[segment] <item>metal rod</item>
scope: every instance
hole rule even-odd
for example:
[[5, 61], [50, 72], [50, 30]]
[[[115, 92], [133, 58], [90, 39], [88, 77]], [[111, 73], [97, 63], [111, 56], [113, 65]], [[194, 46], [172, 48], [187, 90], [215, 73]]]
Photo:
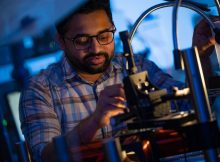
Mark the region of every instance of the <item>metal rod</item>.
[[204, 78], [200, 61], [198, 53], [196, 46], [195, 48], [191, 48], [181, 51], [184, 53], [182, 53], [186, 70], [187, 80], [188, 78], [191, 93], [193, 96], [195, 106], [197, 110], [198, 120], [199, 122], [204, 123], [202, 122], [207, 122], [214, 119], [212, 117], [211, 109], [209, 101], [206, 87]]
[[129, 34], [128, 31], [123, 31], [119, 33], [121, 39], [123, 44], [124, 54], [124, 55], [127, 59], [128, 65], [128, 74], [133, 74], [137, 73], [137, 67], [136, 67], [133, 55], [132, 47], [131, 46], [131, 42], [129, 38]]
[[[4, 155], [1, 155], [0, 160], [4, 160], [3, 159], [6, 161], [14, 162], [16, 161], [13, 155], [14, 155], [13, 150], [12, 144], [11, 141], [7, 127], [4, 123], [5, 121], [6, 123], [6, 121], [3, 115], [2, 107], [0, 105], [0, 131], [1, 129], [0, 134], [0, 142], [1, 146], [0, 147], [4, 148]], [[0, 148], [0, 153], [2, 153], [3, 149]]]
[[103, 147], [104, 151], [105, 159], [106, 162], [120, 162], [124, 161], [122, 159], [122, 152], [119, 138], [114, 138], [116, 139], [109, 139], [105, 141], [104, 140]]
[[31, 162], [30, 154], [29, 153], [28, 149], [26, 145], [26, 142], [24, 141], [20, 141], [16, 143], [17, 153], [18, 151], [19, 162]]
[[[64, 138], [64, 136], [60, 135], [61, 136], [54, 137], [53, 139], [54, 147], [55, 145], [56, 157], [59, 159], [56, 159], [60, 162], [70, 162], [71, 160], [70, 161], [70, 156], [69, 156], [66, 142]], [[76, 160], [77, 159], [73, 159], [75, 160], [78, 162], [81, 162], [80, 158]]]
[[[197, 48], [196, 47], [194, 48], [190, 48], [185, 50], [184, 49], [182, 53], [188, 81], [189, 81], [190, 89], [193, 99], [195, 110], [197, 115], [197, 119], [199, 123], [206, 123], [210, 121], [214, 120], [212, 114], [210, 105], [209, 101], [206, 87], [204, 78]], [[211, 148], [205, 151], [205, 157], [207, 161], [212, 162], [217, 162], [218, 160], [217, 152], [215, 149]], [[202, 136], [206, 138], [203, 138], [208, 140], [211, 138], [210, 134], [211, 130], [208, 128], [203, 128], [201, 135]]]

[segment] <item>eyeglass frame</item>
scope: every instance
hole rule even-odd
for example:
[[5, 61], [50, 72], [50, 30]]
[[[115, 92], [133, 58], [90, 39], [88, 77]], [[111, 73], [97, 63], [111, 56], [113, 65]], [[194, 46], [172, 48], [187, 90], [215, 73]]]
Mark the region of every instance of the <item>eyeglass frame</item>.
[[[84, 34], [80, 35], [76, 35], [76, 36], [72, 38], [66, 37], [63, 36], [63, 39], [66, 39], [72, 41], [73, 44], [75, 49], [79, 50], [83, 50], [89, 48], [91, 46], [92, 38], [96, 38], [97, 42], [101, 45], [107, 45], [113, 42], [114, 38], [114, 35], [116, 31], [116, 27], [114, 25], [114, 29], [111, 30], [107, 29], [103, 31], [102, 31], [99, 33], [95, 35], [88, 35]], [[112, 34], [112, 40], [110, 42], [102, 44], [100, 43], [98, 37], [102, 34], [107, 32], [111, 32]], [[88, 40], [88, 45], [84, 48], [77, 48], [77, 45], [75, 44], [75, 40], [80, 37], [88, 37], [89, 41]]]

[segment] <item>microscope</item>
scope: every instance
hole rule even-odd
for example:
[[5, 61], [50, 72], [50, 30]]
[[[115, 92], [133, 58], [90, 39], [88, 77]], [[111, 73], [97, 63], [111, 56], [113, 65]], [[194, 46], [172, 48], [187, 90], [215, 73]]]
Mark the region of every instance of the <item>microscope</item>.
[[[128, 129], [135, 130], [139, 129], [163, 127], [162, 128], [174, 129], [183, 132], [188, 143], [194, 143], [194, 146], [189, 146], [189, 147], [203, 150], [204, 156], [207, 161], [218, 161], [218, 156], [217, 149], [220, 146], [219, 131], [215, 117], [212, 112], [209, 100], [207, 87], [204, 78], [198, 51], [196, 47], [180, 50], [178, 46], [177, 33], [177, 23], [178, 7], [184, 7], [190, 9], [200, 14], [208, 23], [215, 34], [216, 43], [220, 43], [220, 30], [203, 11], [202, 9], [204, 1], [187, 0], [185, 1], [177, 0], [175, 1], [167, 2], [156, 5], [146, 10], [136, 21], [130, 33], [126, 31], [120, 32], [120, 37], [123, 43], [124, 57], [127, 61], [127, 75], [123, 80], [129, 111], [126, 113], [115, 117], [112, 123], [117, 124], [128, 120], [127, 125]], [[138, 72], [137, 68], [135, 64], [133, 52], [131, 46], [132, 39], [138, 27], [145, 17], [154, 11], [166, 7], [174, 6], [172, 20], [173, 31], [174, 55], [175, 68], [179, 69], [184, 67], [187, 78], [189, 88], [184, 89], [170, 93], [165, 89], [160, 89], [154, 85], [149, 80], [147, 71]], [[170, 113], [168, 108], [170, 100], [182, 99], [191, 96], [193, 108], [191, 112], [180, 112]], [[220, 12], [218, 0], [216, 0], [215, 5]], [[199, 140], [195, 142], [197, 137], [193, 137], [193, 133], [197, 135]], [[156, 161], [160, 160], [155, 156]], [[152, 144], [156, 141], [151, 140]], [[207, 2], [211, 4], [215, 2]]]

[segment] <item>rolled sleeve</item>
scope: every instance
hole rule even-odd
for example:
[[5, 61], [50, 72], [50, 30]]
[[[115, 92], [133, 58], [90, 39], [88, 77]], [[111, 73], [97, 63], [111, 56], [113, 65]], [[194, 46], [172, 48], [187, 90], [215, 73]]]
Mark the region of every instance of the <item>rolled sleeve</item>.
[[58, 118], [53, 108], [52, 99], [50, 95], [50, 93], [46, 85], [41, 83], [42, 82], [35, 82], [31, 81], [31, 82], [27, 88], [21, 94], [19, 110], [21, 123], [21, 128], [30, 149], [32, 157], [35, 161], [40, 162], [41, 160], [41, 155], [42, 151], [47, 144], [52, 141], [52, 138], [61, 134], [61, 130]]

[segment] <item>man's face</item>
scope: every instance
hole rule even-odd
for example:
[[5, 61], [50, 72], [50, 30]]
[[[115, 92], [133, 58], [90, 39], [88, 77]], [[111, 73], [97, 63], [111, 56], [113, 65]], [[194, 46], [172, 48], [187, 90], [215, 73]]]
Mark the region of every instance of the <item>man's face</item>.
[[[103, 10], [99, 10], [86, 14], [78, 14], [73, 16], [67, 25], [67, 31], [63, 37], [65, 38], [61, 41], [61, 46], [71, 63], [79, 72], [92, 74], [101, 73], [106, 70], [109, 65], [114, 54], [114, 41], [113, 41], [106, 45], [102, 45], [97, 41], [97, 37], [91, 37], [91, 41], [85, 41], [88, 36], [95, 36], [106, 31], [112, 31], [114, 28], [113, 24], [110, 21], [105, 11]], [[102, 35], [100, 38], [101, 41], [105, 39], [105, 33], [103, 37]], [[77, 38], [74, 45], [72, 38]], [[80, 48], [84, 46], [84, 44], [87, 44], [86, 48]], [[84, 41], [87, 42], [88, 43], [84, 43]]]

